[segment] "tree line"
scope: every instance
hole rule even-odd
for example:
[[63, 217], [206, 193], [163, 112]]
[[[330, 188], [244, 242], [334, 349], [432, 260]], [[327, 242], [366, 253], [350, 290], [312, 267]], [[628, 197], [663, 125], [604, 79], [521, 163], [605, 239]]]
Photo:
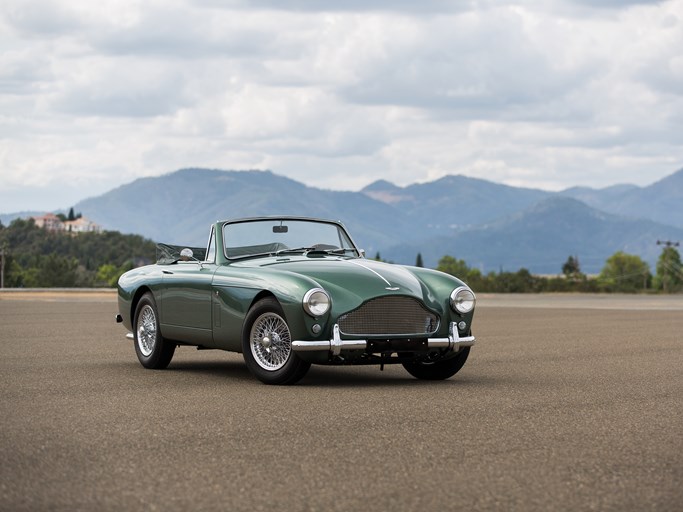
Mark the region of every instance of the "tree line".
[[16, 219], [7, 227], [0, 224], [0, 248], [4, 257], [2, 263], [4, 287], [11, 288], [76, 287], [113, 287], [122, 273], [137, 266], [155, 261], [156, 244], [138, 235], [126, 235], [113, 231], [107, 231], [100, 233], [80, 233], [76, 234], [50, 231], [38, 227], [32, 219]]
[[[126, 235], [113, 231], [77, 234], [47, 231], [36, 226], [32, 219], [15, 219], [7, 228], [0, 223], [0, 251], [4, 286], [15, 288], [70, 287], [114, 287], [122, 273], [135, 267], [153, 262], [156, 255], [156, 243], [137, 235]], [[449, 255], [443, 256], [436, 269], [458, 277], [478, 292], [507, 293], [569, 292], [623, 292], [630, 293], [647, 291], [674, 293], [683, 291], [683, 271], [680, 254], [674, 245], [666, 245], [660, 255], [653, 275], [648, 264], [639, 257], [619, 251], [608, 258], [599, 276], [588, 276], [582, 272], [578, 258], [571, 255], [561, 267], [562, 274], [555, 276], [538, 276], [523, 268], [515, 272], [506, 271], [483, 273], [478, 269], [469, 267], [465, 261]], [[418, 253], [415, 266], [423, 266], [422, 255]], [[375, 259], [382, 260], [378, 252]], [[76, 216], [70, 211], [69, 217]]]
[[[541, 276], [532, 274], [528, 269], [522, 268], [515, 272], [506, 271], [483, 273], [478, 269], [468, 266], [464, 260], [448, 255], [443, 256], [438, 262], [437, 270], [453, 275], [464, 281], [474, 290], [485, 293], [531, 293], [554, 292], [621, 293], [655, 292], [662, 293], [675, 293], [683, 291], [683, 268], [680, 255], [675, 245], [669, 244], [664, 247], [657, 262], [655, 275], [651, 273], [649, 265], [638, 256], [619, 251], [608, 258], [598, 276], [588, 276], [581, 271], [579, 258], [571, 255], [561, 267], [561, 273], [556, 276]], [[423, 267], [423, 257], [419, 252], [414, 266]], [[378, 252], [374, 259], [384, 261]]]
[[649, 292], [674, 293], [683, 291], [683, 268], [680, 254], [674, 246], [667, 246], [663, 250], [657, 262], [655, 275], [651, 273], [649, 265], [638, 256], [618, 251], [607, 259], [599, 275], [595, 276], [588, 276], [581, 271], [578, 258], [571, 255], [562, 266], [562, 274], [555, 276], [540, 276], [531, 274], [528, 270], [523, 268], [515, 272], [504, 272], [483, 274], [479, 269], [469, 267], [465, 261], [451, 256], [443, 256], [439, 262], [437, 269], [455, 276], [465, 281], [473, 289], [479, 292], [506, 293], [575, 292], [611, 292], [626, 293]]

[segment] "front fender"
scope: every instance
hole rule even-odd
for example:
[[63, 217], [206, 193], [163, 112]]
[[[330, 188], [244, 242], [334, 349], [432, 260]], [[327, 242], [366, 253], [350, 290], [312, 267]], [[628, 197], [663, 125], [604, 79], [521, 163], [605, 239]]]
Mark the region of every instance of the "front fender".
[[139, 291], [143, 288], [151, 290], [158, 305], [160, 307], [160, 297], [158, 292], [161, 286], [162, 280], [162, 270], [156, 265], [149, 265], [131, 270], [123, 274], [119, 279], [117, 285], [117, 291], [118, 309], [122, 319], [122, 323], [128, 330], [133, 331], [133, 318], [136, 302], [139, 298]]
[[312, 332], [312, 327], [316, 322], [325, 323], [325, 319], [314, 319], [305, 313], [302, 304], [305, 293], [312, 288], [321, 287], [314, 279], [289, 272], [275, 271], [260, 268], [256, 271], [239, 272], [238, 275], [219, 269], [214, 276], [213, 282], [214, 294], [214, 316], [218, 315], [218, 321], [214, 318], [214, 339], [216, 344], [229, 350], [241, 351], [241, 339], [244, 326], [244, 320], [249, 310], [258, 299], [267, 295], [275, 297], [281, 305], [293, 339], [319, 339]]

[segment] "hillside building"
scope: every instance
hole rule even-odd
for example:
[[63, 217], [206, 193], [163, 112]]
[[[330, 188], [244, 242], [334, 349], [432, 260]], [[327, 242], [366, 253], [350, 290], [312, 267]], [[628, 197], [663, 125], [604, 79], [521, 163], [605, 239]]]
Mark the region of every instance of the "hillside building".
[[90, 220], [85, 217], [81, 217], [72, 221], [67, 221], [63, 223], [65, 232], [66, 231], [74, 233], [92, 232], [96, 232], [98, 233], [102, 231], [102, 227]]
[[32, 217], [36, 225], [37, 226], [46, 230], [51, 231], [62, 231], [64, 228], [64, 224], [59, 217], [52, 213], [47, 213], [42, 216], [36, 216]]
[[32, 217], [36, 225], [37, 226], [50, 231], [62, 231], [77, 234], [77, 233], [92, 232], [99, 233], [103, 231], [103, 227], [85, 217], [81, 217], [71, 221], [62, 221], [59, 217], [52, 213], [46, 213], [45, 215]]

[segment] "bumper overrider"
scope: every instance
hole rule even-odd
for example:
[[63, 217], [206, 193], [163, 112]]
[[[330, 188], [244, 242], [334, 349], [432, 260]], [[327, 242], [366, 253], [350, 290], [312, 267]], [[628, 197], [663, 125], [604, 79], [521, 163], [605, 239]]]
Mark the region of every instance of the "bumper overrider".
[[[296, 352], [315, 352], [328, 351], [334, 356], [338, 356], [344, 350], [366, 350], [371, 342], [370, 340], [360, 339], [341, 339], [339, 325], [335, 324], [333, 328], [333, 336], [331, 340], [295, 341], [292, 342], [292, 349]], [[426, 343], [427, 349], [440, 348], [455, 352], [458, 352], [461, 348], [474, 346], [475, 340], [475, 336], [460, 336], [458, 330], [456, 321], [449, 324], [449, 335], [445, 338], [427, 338]]]

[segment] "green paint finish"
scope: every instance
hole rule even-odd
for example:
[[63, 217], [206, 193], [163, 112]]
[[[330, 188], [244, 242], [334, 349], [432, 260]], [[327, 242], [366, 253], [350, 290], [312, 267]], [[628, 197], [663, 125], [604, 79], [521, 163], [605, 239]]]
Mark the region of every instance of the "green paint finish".
[[[320, 231], [327, 236], [332, 228], [339, 231], [338, 239], [341, 246], [350, 245], [352, 250], [342, 253], [313, 250], [262, 254], [258, 256], [229, 259], [226, 254], [249, 251], [249, 245], [224, 250], [224, 234], [235, 223], [240, 223], [241, 232], [246, 232], [244, 221], [225, 221], [214, 224], [211, 231], [210, 261], [177, 261], [138, 268], [125, 273], [119, 281], [119, 311], [125, 327], [131, 330], [136, 302], [145, 290], [152, 291], [159, 310], [162, 335], [178, 342], [241, 352], [245, 317], [256, 301], [265, 296], [275, 297], [282, 307], [293, 340], [330, 340], [334, 326], [340, 316], [360, 307], [370, 299], [396, 295], [416, 299], [440, 319], [439, 328], [434, 337], [447, 337], [450, 322], [466, 322], [466, 328], [459, 334], [470, 335], [474, 311], [464, 315], [453, 311], [449, 302], [451, 291], [465, 284], [454, 277], [434, 270], [389, 264], [363, 258], [340, 223], [322, 221]], [[330, 296], [331, 309], [318, 319], [305, 313], [302, 303], [304, 295], [313, 288], [321, 288]], [[281, 240], [296, 235], [295, 229], [314, 225], [318, 221], [306, 219], [282, 217], [266, 219], [289, 227], [273, 230], [273, 243], [257, 245], [261, 247], [282, 245]], [[328, 352], [311, 352], [300, 355], [313, 363], [332, 362]], [[331, 247], [329, 235], [324, 247]], [[320, 327], [319, 333], [314, 333], [315, 325]]]

